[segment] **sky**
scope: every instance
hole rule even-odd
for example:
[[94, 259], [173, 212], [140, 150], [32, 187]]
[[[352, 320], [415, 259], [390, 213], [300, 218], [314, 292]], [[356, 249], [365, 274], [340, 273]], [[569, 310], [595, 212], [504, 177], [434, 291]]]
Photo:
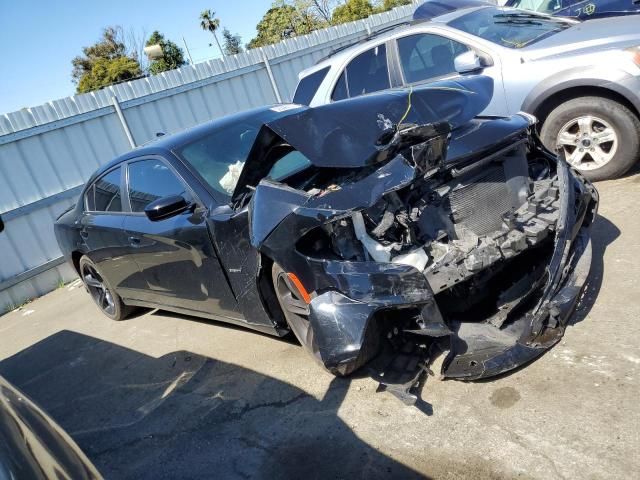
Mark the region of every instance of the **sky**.
[[158, 30], [184, 49], [183, 35], [195, 63], [220, 56], [211, 36], [200, 28], [198, 18], [201, 11], [208, 9], [214, 10], [222, 26], [241, 36], [243, 44], [248, 43], [256, 34], [255, 26], [271, 5], [272, 0], [187, 0], [183, 1], [169, 0], [0, 0], [0, 114], [38, 105], [75, 94], [75, 87], [71, 79], [71, 60], [82, 53], [82, 47], [90, 45], [99, 40], [103, 27], [120, 24], [127, 32], [131, 27], [140, 34], [144, 29], [149, 36], [153, 30]]

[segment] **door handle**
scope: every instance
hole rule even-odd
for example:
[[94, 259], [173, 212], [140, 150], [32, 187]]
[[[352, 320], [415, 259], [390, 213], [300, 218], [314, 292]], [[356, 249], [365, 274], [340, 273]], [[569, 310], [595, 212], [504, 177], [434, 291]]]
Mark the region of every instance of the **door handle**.
[[140, 246], [141, 241], [140, 237], [132, 236], [128, 237], [130, 244], [132, 247], [136, 247]]
[[84, 239], [86, 239], [88, 238], [89, 234], [86, 230], [81, 230], [80, 232], [80, 236]]

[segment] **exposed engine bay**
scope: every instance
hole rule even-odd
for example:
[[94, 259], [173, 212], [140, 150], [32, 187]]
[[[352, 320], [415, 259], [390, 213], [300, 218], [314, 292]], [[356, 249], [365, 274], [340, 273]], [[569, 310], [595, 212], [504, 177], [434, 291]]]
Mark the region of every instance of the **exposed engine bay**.
[[389, 192], [371, 208], [353, 213], [351, 217], [325, 226], [325, 231], [331, 239], [332, 251], [342, 260], [388, 262], [412, 266], [424, 274], [435, 294], [453, 289], [467, 280], [473, 280], [470, 289], [477, 290], [509, 260], [526, 251], [536, 247], [540, 250], [552, 238], [558, 218], [558, 183], [544, 157], [529, 165], [522, 148], [517, 148], [487, 164], [476, 165], [443, 183], [434, 178], [398, 191]]
[[[333, 166], [330, 153], [339, 152], [344, 139], [304, 149], [304, 142], [273, 130], [312, 160], [312, 167], [282, 182], [263, 178], [253, 193], [250, 206], [251, 243], [297, 281], [292, 295], [304, 289], [306, 304], [284, 312], [288, 324], [301, 342], [325, 368], [343, 376], [365, 365], [382, 386], [410, 405], [417, 399], [411, 391], [437, 355], [447, 353], [441, 370], [444, 377], [472, 380], [497, 375], [534, 359], [560, 339], [589, 273], [591, 249], [588, 230], [597, 209], [597, 193], [592, 186], [541, 145], [529, 116], [462, 119], [463, 113], [446, 122], [398, 124], [370, 155], [375, 161], [340, 169]], [[304, 125], [304, 113], [295, 120]]]

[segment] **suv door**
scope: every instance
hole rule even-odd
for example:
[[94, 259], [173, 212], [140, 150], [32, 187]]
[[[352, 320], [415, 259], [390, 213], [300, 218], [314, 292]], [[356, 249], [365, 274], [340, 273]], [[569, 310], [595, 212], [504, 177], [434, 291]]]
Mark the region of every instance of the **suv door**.
[[123, 227], [125, 217], [123, 195], [123, 166], [117, 166], [92, 183], [85, 191], [84, 198], [84, 209], [80, 222], [80, 237], [85, 246], [86, 254], [97, 266], [100, 273], [118, 294], [124, 298], [130, 297], [130, 292], [146, 285], [141, 279], [137, 265], [131, 257], [127, 256], [128, 244]]
[[158, 221], [150, 221], [143, 211], [148, 204], [160, 198], [172, 195], [180, 195], [195, 206], [203, 204], [164, 158], [154, 157], [131, 161], [127, 165], [127, 197], [131, 212], [125, 217], [124, 226], [129, 243], [135, 259], [148, 285], [145, 301], [176, 308], [240, 319], [237, 303], [231, 291], [212, 244], [206, 221], [206, 212], [204, 208], [193, 208], [183, 213]]
[[[455, 58], [459, 55], [472, 49], [466, 44], [442, 35], [421, 32], [396, 38], [397, 60], [403, 85], [421, 84], [445, 79], [459, 75], [455, 68]], [[491, 115], [504, 115], [508, 113], [503, 84], [500, 64], [496, 63], [492, 66], [483, 68], [481, 73], [492, 78], [494, 82], [494, 94], [490, 104], [483, 113]], [[492, 57], [494, 62], [499, 62], [498, 58]]]

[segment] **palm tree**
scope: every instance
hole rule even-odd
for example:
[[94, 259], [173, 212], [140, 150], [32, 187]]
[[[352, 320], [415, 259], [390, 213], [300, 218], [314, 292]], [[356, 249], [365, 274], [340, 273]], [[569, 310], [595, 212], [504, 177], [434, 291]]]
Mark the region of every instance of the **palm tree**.
[[222, 49], [217, 37], [216, 32], [219, 29], [220, 23], [219, 19], [215, 18], [215, 12], [211, 10], [206, 10], [200, 13], [200, 25], [203, 30], [206, 30], [212, 33], [222, 56], [225, 56], [223, 49]]

